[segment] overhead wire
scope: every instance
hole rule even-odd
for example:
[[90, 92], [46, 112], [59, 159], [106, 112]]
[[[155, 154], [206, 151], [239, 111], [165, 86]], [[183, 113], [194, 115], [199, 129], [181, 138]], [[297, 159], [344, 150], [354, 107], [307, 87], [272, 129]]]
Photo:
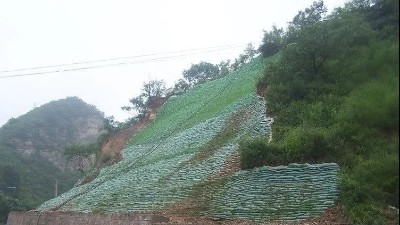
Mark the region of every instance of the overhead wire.
[[[177, 51], [164, 53], [157, 53], [124, 57], [115, 58], [111, 59], [106, 59], [90, 61], [79, 62], [46, 66], [35, 67], [20, 69], [10, 70], [6, 70], [0, 71], [0, 73], [8, 73], [25, 71], [32, 70], [36, 70], [50, 68], [59, 68], [48, 71], [39, 71], [24, 73], [20, 73], [0, 76], [0, 78], [7, 78], [27, 76], [41, 75], [45, 74], [54, 73], [74, 71], [91, 69], [107, 67], [118, 66], [130, 64], [136, 64], [169, 60], [180, 58], [188, 56], [208, 53], [222, 51], [242, 47], [239, 45], [227, 45], [225, 46], [220, 46], [204, 48]], [[94, 63], [107, 62], [121, 60], [132, 59], [136, 58], [152, 56], [174, 54], [179, 53], [183, 53], [186, 52], [190, 52], [183, 54], [168, 56], [151, 58], [147, 59], [143, 59], [131, 61], [115, 62], [111, 63], [96, 65], [91, 65], [73, 68], [61, 68], [65, 67], [77, 65], [82, 65]], [[198, 52], [193, 52], [193, 51], [204, 50], [202, 49], [211, 49], [207, 50]]]
[[167, 52], [158, 53], [154, 53], [137, 55], [132, 56], [120, 57], [105, 59], [86, 61], [78, 62], [62, 64], [55, 65], [51, 65], [34, 67], [18, 69], [6, 70], [0, 71], [0, 73], [16, 72], [19, 71], [30, 70], [48, 68], [64, 66], [77, 65], [82, 64], [93, 63], [111, 61], [129, 59], [143, 57], [153, 56], [158, 55], [173, 54], [185, 52], [195, 51], [202, 50], [211, 49], [218, 48], [216, 49], [222, 48], [222, 50], [226, 48], [236, 48], [242, 46], [237, 44], [235, 45], [229, 45], [215, 46], [211, 47], [199, 48], [183, 50]]

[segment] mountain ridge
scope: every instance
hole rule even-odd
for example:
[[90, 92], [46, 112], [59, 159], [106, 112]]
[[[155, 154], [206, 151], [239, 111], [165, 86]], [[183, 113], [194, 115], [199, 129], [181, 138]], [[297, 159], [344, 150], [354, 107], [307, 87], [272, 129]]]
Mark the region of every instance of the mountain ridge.
[[[3, 189], [3, 193], [17, 199], [29, 208], [34, 207], [55, 195], [55, 183], [58, 182], [58, 194], [70, 189], [79, 177], [77, 171], [78, 165], [73, 162], [68, 162], [62, 153], [63, 149], [67, 146], [73, 144], [93, 142], [97, 139], [104, 115], [93, 106], [76, 97], [68, 97], [68, 98], [52, 101], [41, 106], [33, 109], [27, 113], [17, 118], [13, 118], [0, 128], [0, 165], [2, 169], [0, 176], [0, 187], [6, 187], [8, 186], [15, 187], [13, 193]], [[14, 174], [11, 178], [9, 174]]]

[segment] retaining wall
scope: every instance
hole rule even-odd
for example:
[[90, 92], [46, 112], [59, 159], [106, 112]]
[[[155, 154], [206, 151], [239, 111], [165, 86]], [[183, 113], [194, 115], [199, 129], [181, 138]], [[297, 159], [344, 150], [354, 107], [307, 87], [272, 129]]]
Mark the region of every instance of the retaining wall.
[[[319, 216], [335, 203], [339, 194], [337, 181], [338, 165], [334, 163], [312, 164], [292, 164], [288, 166], [272, 167], [265, 167], [239, 172], [227, 177], [212, 188], [199, 193], [193, 204], [204, 206], [204, 200], [209, 201], [206, 208], [200, 213], [207, 217], [215, 217], [221, 219], [245, 219], [253, 221], [298, 221]], [[168, 222], [170, 218], [146, 212], [135, 212], [127, 214], [104, 214], [69, 212], [31, 211], [29, 212], [12, 212], [9, 216], [7, 225], [84, 225], [88, 224], [105, 225], [150, 225]], [[183, 215], [187, 212], [179, 212]]]
[[27, 212], [11, 212], [8, 218], [7, 225], [150, 225], [160, 223], [165, 223], [169, 222], [169, 218], [158, 215], [155, 215], [147, 213], [114, 214], [98, 214], [88, 213], [66, 212], [49, 212], [29, 211]]
[[339, 169], [338, 165], [334, 163], [326, 163], [322, 164], [290, 164], [289, 166], [271, 167], [265, 167], [239, 172], [228, 178], [224, 184], [213, 197], [212, 206], [211, 210], [207, 213], [221, 218], [230, 218], [249, 219], [255, 221], [298, 221], [319, 216], [327, 209], [335, 204], [339, 194], [337, 178], [337, 174]]

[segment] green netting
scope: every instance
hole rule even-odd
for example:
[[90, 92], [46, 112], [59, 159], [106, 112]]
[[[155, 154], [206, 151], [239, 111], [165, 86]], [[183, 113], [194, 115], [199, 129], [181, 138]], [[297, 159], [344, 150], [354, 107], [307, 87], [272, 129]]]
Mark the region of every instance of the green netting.
[[[96, 179], [89, 183], [76, 187], [56, 198], [42, 204], [37, 210], [50, 210], [56, 208], [65, 211], [92, 212], [127, 212], [165, 209], [174, 204], [191, 197], [198, 192], [197, 188], [220, 171], [229, 157], [237, 153], [238, 143], [242, 137], [264, 137], [271, 134], [271, 119], [265, 116], [265, 102], [253, 93], [257, 79], [262, 73], [265, 64], [260, 60], [255, 60], [253, 63], [226, 77], [200, 85], [184, 95], [170, 99], [159, 113], [155, 122], [133, 138], [123, 154], [124, 160], [111, 166], [103, 168]], [[257, 220], [297, 220], [317, 215], [333, 204], [337, 196], [336, 176], [337, 164], [324, 164], [322, 165], [293, 165], [282, 168], [263, 168], [238, 173], [224, 179], [217, 188], [206, 192], [211, 203], [203, 213], [209, 215], [230, 218], [243, 218]]]
[[[62, 205], [61, 210], [67, 210], [87, 212], [98, 211], [119, 212], [153, 210], [160, 209], [188, 197], [192, 191], [195, 184], [202, 182], [212, 175], [221, 170], [226, 159], [237, 151], [237, 142], [242, 135], [253, 136], [265, 135], [269, 129], [265, 123], [266, 117], [264, 113], [264, 103], [256, 96], [248, 95], [226, 108], [216, 117], [207, 120], [191, 128], [172, 135], [161, 143], [151, 143], [131, 146], [124, 151], [124, 160], [112, 166], [104, 168], [96, 179], [90, 183], [77, 187], [55, 199], [49, 201], [40, 206], [38, 210], [46, 210]], [[214, 152], [207, 158], [194, 162], [193, 158], [201, 151], [204, 146], [216, 136], [233, 117], [240, 121], [234, 136]], [[239, 111], [245, 111], [239, 117], [235, 113]]]

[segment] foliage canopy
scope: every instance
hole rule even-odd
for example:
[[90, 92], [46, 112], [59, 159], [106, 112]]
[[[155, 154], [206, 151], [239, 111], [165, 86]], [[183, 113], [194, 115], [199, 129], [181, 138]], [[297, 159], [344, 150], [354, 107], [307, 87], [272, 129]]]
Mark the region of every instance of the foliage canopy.
[[277, 60], [269, 62], [263, 78], [260, 82], [266, 84], [267, 110], [274, 118], [272, 143], [265, 140], [248, 141], [241, 143], [241, 163], [243, 168], [251, 168], [264, 165], [285, 164], [289, 162], [321, 162], [334, 161], [340, 163], [342, 169], [341, 186], [342, 192], [341, 201], [344, 205], [348, 216], [355, 224], [384, 224], [394, 216], [387, 214], [389, 205], [399, 208], [399, 171], [399, 143], [398, 139], [399, 123], [399, 84], [398, 1], [388, 0], [369, 1], [365, 0], [355, 0], [327, 15], [322, 1], [315, 2], [308, 8], [298, 13], [285, 31], [273, 27], [272, 31], [264, 33], [264, 43], [259, 47], [264, 56], [274, 55], [280, 48]]

